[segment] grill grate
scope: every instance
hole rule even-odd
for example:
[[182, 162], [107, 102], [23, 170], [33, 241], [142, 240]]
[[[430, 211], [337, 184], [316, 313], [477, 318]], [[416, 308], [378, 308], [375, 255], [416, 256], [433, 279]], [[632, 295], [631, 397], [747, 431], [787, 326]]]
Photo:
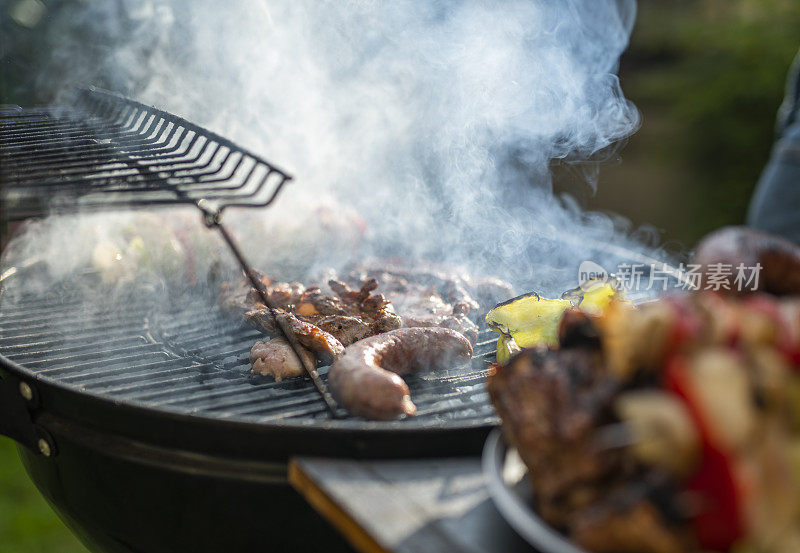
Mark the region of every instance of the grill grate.
[[[324, 402], [308, 379], [294, 379], [276, 383], [270, 378], [250, 374], [249, 351], [253, 343], [262, 336], [258, 331], [239, 325], [225, 317], [211, 301], [192, 301], [184, 303], [179, 311], [164, 311], [151, 295], [140, 300], [125, 302], [125, 309], [99, 307], [88, 312], [82, 302], [59, 299], [60, 293], [52, 292], [44, 296], [5, 298], [0, 307], [0, 353], [41, 377], [84, 392], [159, 410], [262, 423], [299, 423], [324, 420], [330, 424], [348, 426], [361, 419], [333, 419]], [[474, 420], [497, 422], [485, 388], [486, 363], [494, 359], [494, 333], [482, 331], [472, 364], [440, 373], [420, 375], [409, 380], [412, 396], [419, 409], [418, 415], [402, 424], [422, 426], [450, 421], [464, 422]], [[326, 381], [327, 367], [319, 370], [322, 380]]]
[[2, 196], [5, 219], [22, 219], [52, 211], [56, 212], [191, 203], [204, 199], [212, 203], [219, 209], [232, 206], [255, 207], [268, 205], [291, 177], [259, 157], [223, 138], [176, 116], [105, 91], [91, 88], [79, 90], [73, 105], [24, 109], [14, 106], [0, 106], [0, 180], [3, 184]]

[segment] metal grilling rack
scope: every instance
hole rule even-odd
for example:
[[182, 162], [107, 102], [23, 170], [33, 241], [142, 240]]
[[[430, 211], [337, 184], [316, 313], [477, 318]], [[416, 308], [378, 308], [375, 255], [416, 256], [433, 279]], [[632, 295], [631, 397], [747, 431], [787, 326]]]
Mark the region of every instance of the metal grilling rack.
[[14, 106], [0, 106], [0, 180], [3, 184], [3, 215], [11, 219], [21, 219], [53, 212], [67, 212], [142, 206], [188, 204], [205, 200], [221, 211], [228, 207], [265, 207], [271, 203], [291, 177], [285, 172], [228, 140], [176, 116], [103, 90], [88, 88], [78, 90], [73, 105], [24, 109]]
[[201, 211], [206, 226], [217, 229], [290, 344], [332, 416], [337, 416], [337, 407], [316, 369], [304, 356], [298, 354], [300, 347], [284, 320], [275, 316], [275, 309], [230, 232], [221, 221], [222, 211], [229, 207], [265, 207], [271, 204], [291, 177], [280, 169], [228, 140], [176, 116], [110, 92], [91, 87], [78, 90], [74, 105], [25, 109], [15, 106], [0, 106], [0, 177], [3, 219], [14, 220], [54, 213], [193, 204]]

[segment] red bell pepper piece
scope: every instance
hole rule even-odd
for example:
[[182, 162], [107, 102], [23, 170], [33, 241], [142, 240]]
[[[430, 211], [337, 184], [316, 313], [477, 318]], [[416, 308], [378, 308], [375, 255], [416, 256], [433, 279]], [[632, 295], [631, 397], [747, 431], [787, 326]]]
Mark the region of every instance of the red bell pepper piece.
[[665, 387], [683, 400], [691, 417], [696, 425], [702, 441], [702, 459], [696, 471], [687, 481], [686, 488], [701, 500], [699, 512], [690, 520], [701, 547], [717, 551], [727, 551], [744, 533], [744, 524], [740, 502], [741, 498], [734, 475], [733, 459], [715, 443], [704, 413], [693, 391], [683, 356], [676, 355], [667, 360], [665, 378]]
[[686, 296], [670, 296], [665, 299], [665, 303], [670, 306], [675, 314], [674, 324], [665, 351], [669, 352], [681, 350], [682, 346], [688, 342], [700, 332], [703, 325], [687, 302]]

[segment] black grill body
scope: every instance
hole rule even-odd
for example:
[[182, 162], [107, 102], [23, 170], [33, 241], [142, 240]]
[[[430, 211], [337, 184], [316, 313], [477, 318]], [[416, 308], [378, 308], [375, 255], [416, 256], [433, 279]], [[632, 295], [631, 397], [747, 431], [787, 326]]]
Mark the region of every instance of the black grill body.
[[[113, 552], [317, 551], [321, 544], [333, 551], [347, 551], [347, 545], [287, 484], [287, 460], [294, 455], [337, 456], [376, 458], [475, 454], [496, 421], [484, 391], [485, 365], [495, 344], [486, 334], [481, 346], [487, 355], [447, 375], [410, 383], [422, 415], [416, 419], [384, 423], [332, 418], [308, 380], [275, 384], [270, 378], [250, 376], [247, 352], [259, 333], [222, 317], [212, 300], [176, 303], [186, 306], [175, 313], [136, 293], [124, 299], [126, 308], [103, 306], [86, 312], [68, 300], [69, 295], [62, 287], [37, 297], [14, 295], [14, 278], [25, 278], [23, 272], [5, 280], [5, 291], [0, 297], [0, 346], [4, 394], [16, 394], [24, 382], [34, 394], [25, 417], [19, 417], [21, 442], [20, 455], [33, 481], [59, 514], [91, 550]], [[39, 451], [41, 439], [47, 440], [49, 457]]]
[[[110, 552], [318, 551], [322, 544], [329, 551], [349, 551], [347, 544], [286, 483], [287, 461], [293, 455], [368, 457], [415, 457], [470, 454], [479, 451], [489, 429], [496, 423], [484, 391], [485, 361], [480, 358], [451, 377], [411, 383], [422, 412], [417, 420], [377, 423], [353, 419], [333, 420], [309, 381], [274, 383], [270, 378], [249, 376], [248, 349], [259, 333], [223, 318], [211, 300], [178, 303], [189, 306], [176, 314], [156, 307], [144, 297], [126, 297], [126, 309], [102, 307], [87, 312], [65, 299], [69, 294], [60, 288], [38, 298], [0, 294], [0, 349], [5, 393], [16, 394], [24, 382], [35, 394], [28, 418], [17, 421], [32, 436], [19, 452], [30, 477], [58, 513], [91, 550]], [[490, 359], [494, 342], [487, 335], [482, 346]], [[38, 452], [40, 439], [48, 440], [49, 458]], [[461, 411], [453, 408], [447, 394], [460, 397]], [[14, 291], [13, 277], [5, 282], [6, 292]]]
[[141, 444], [122, 439], [117, 435], [91, 435], [82, 428], [57, 425], [53, 435], [59, 446], [59, 455], [51, 460], [20, 445], [19, 452], [28, 474], [59, 516], [91, 551], [111, 553], [136, 553], [294, 551], [316, 552], [323, 548], [334, 553], [352, 551], [342, 538], [286, 483], [284, 464], [226, 462], [218, 458], [208, 458], [172, 451], [177, 457], [158, 449], [142, 449]]

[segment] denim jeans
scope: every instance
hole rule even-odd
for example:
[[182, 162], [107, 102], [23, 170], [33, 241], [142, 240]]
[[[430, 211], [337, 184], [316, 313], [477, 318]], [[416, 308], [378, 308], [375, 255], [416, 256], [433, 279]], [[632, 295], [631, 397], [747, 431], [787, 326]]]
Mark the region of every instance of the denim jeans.
[[747, 220], [749, 226], [784, 236], [800, 244], [800, 51], [792, 66], [786, 88], [786, 95], [779, 111], [777, 126], [778, 136], [769, 160], [762, 174], [750, 203]]

